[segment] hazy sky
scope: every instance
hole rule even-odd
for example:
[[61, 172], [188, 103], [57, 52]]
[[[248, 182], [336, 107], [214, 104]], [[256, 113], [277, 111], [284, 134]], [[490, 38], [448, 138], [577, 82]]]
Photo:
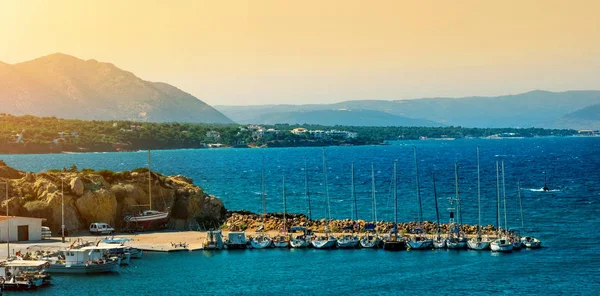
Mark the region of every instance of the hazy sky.
[[438, 96], [498, 95], [523, 92], [535, 89], [559, 91], [575, 89], [600, 89], [600, 1], [448, 1], [348, 1], [288, 1], [284, 0], [214, 1], [111, 1], [66, 1], [0, 0], [0, 62], [15, 63], [58, 52], [66, 53], [82, 58], [110, 62], [145, 79], [170, 83], [211, 104], [318, 103], [357, 99], [395, 99]]

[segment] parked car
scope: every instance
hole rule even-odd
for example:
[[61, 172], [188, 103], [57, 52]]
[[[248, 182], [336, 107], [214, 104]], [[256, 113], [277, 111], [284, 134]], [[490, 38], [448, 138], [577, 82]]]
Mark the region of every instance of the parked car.
[[52, 234], [50, 228], [45, 226], [42, 226], [41, 234], [41, 238], [43, 239], [47, 239], [51, 238]]
[[111, 226], [106, 223], [91, 223], [89, 230], [90, 234], [95, 235], [110, 234], [114, 234], [115, 230]]

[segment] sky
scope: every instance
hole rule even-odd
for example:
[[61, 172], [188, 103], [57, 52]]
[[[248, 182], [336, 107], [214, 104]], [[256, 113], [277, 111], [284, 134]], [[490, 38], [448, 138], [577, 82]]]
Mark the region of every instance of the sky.
[[434, 97], [489, 96], [520, 93], [538, 89], [554, 91], [600, 89], [600, 1], [528, 1], [445, 1], [377, 1], [330, 0], [278, 1], [216, 1], [90, 0], [84, 1], [0, 0], [0, 61], [12, 64], [59, 52], [82, 58], [109, 62], [146, 80], [167, 82], [213, 105], [302, 104], [376, 99], [389, 100]]

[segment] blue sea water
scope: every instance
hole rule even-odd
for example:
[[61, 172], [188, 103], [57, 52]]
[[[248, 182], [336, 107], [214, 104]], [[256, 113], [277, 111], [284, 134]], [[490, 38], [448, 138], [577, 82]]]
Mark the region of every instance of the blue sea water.
[[[482, 217], [484, 224], [496, 224], [496, 161], [505, 161], [507, 212], [508, 228], [521, 227], [516, 181], [521, 181], [525, 229], [542, 239], [546, 248], [538, 250], [524, 250], [506, 254], [470, 251], [413, 251], [393, 253], [376, 250], [262, 250], [150, 254], [114, 275], [98, 276], [56, 276], [52, 287], [34, 292], [41, 295], [125, 295], [133, 293], [144, 295], [237, 294], [336, 294], [395, 295], [412, 291], [427, 294], [519, 294], [554, 295], [558, 294], [597, 295], [600, 290], [600, 217], [600, 138], [557, 138], [395, 142], [385, 146], [325, 147], [332, 217], [351, 218], [353, 214], [351, 192], [351, 162], [354, 166], [359, 219], [371, 220], [371, 162], [375, 168], [378, 220], [391, 220], [393, 213], [391, 186], [393, 161], [398, 160], [398, 197], [400, 221], [412, 221], [417, 215], [415, 168], [412, 146], [417, 147], [424, 220], [435, 220], [432, 179], [435, 172], [442, 220], [447, 221], [447, 197], [455, 196], [454, 164], [458, 162], [460, 191], [463, 204], [463, 223], [477, 223], [477, 192], [476, 147], [481, 149]], [[287, 211], [307, 213], [304, 164], [306, 160], [313, 219], [322, 218], [326, 215], [322, 154], [322, 148], [282, 148], [278, 149], [215, 149], [152, 151], [152, 169], [166, 175], [182, 174], [190, 177], [207, 192], [222, 198], [227, 208], [260, 211], [261, 161], [264, 156], [268, 212], [282, 211], [282, 175], [286, 176]], [[37, 172], [76, 164], [80, 168], [127, 170], [147, 166], [147, 154], [143, 152], [39, 155], [0, 155], [7, 164], [21, 170]], [[549, 192], [540, 192], [544, 181], [543, 172], [547, 172]]]

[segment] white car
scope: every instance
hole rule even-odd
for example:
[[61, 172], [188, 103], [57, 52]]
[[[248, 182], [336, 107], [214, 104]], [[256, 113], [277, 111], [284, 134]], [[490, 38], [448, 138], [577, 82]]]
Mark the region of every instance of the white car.
[[106, 223], [91, 223], [89, 229], [90, 234], [95, 235], [110, 234], [114, 234], [115, 230], [111, 226]]

